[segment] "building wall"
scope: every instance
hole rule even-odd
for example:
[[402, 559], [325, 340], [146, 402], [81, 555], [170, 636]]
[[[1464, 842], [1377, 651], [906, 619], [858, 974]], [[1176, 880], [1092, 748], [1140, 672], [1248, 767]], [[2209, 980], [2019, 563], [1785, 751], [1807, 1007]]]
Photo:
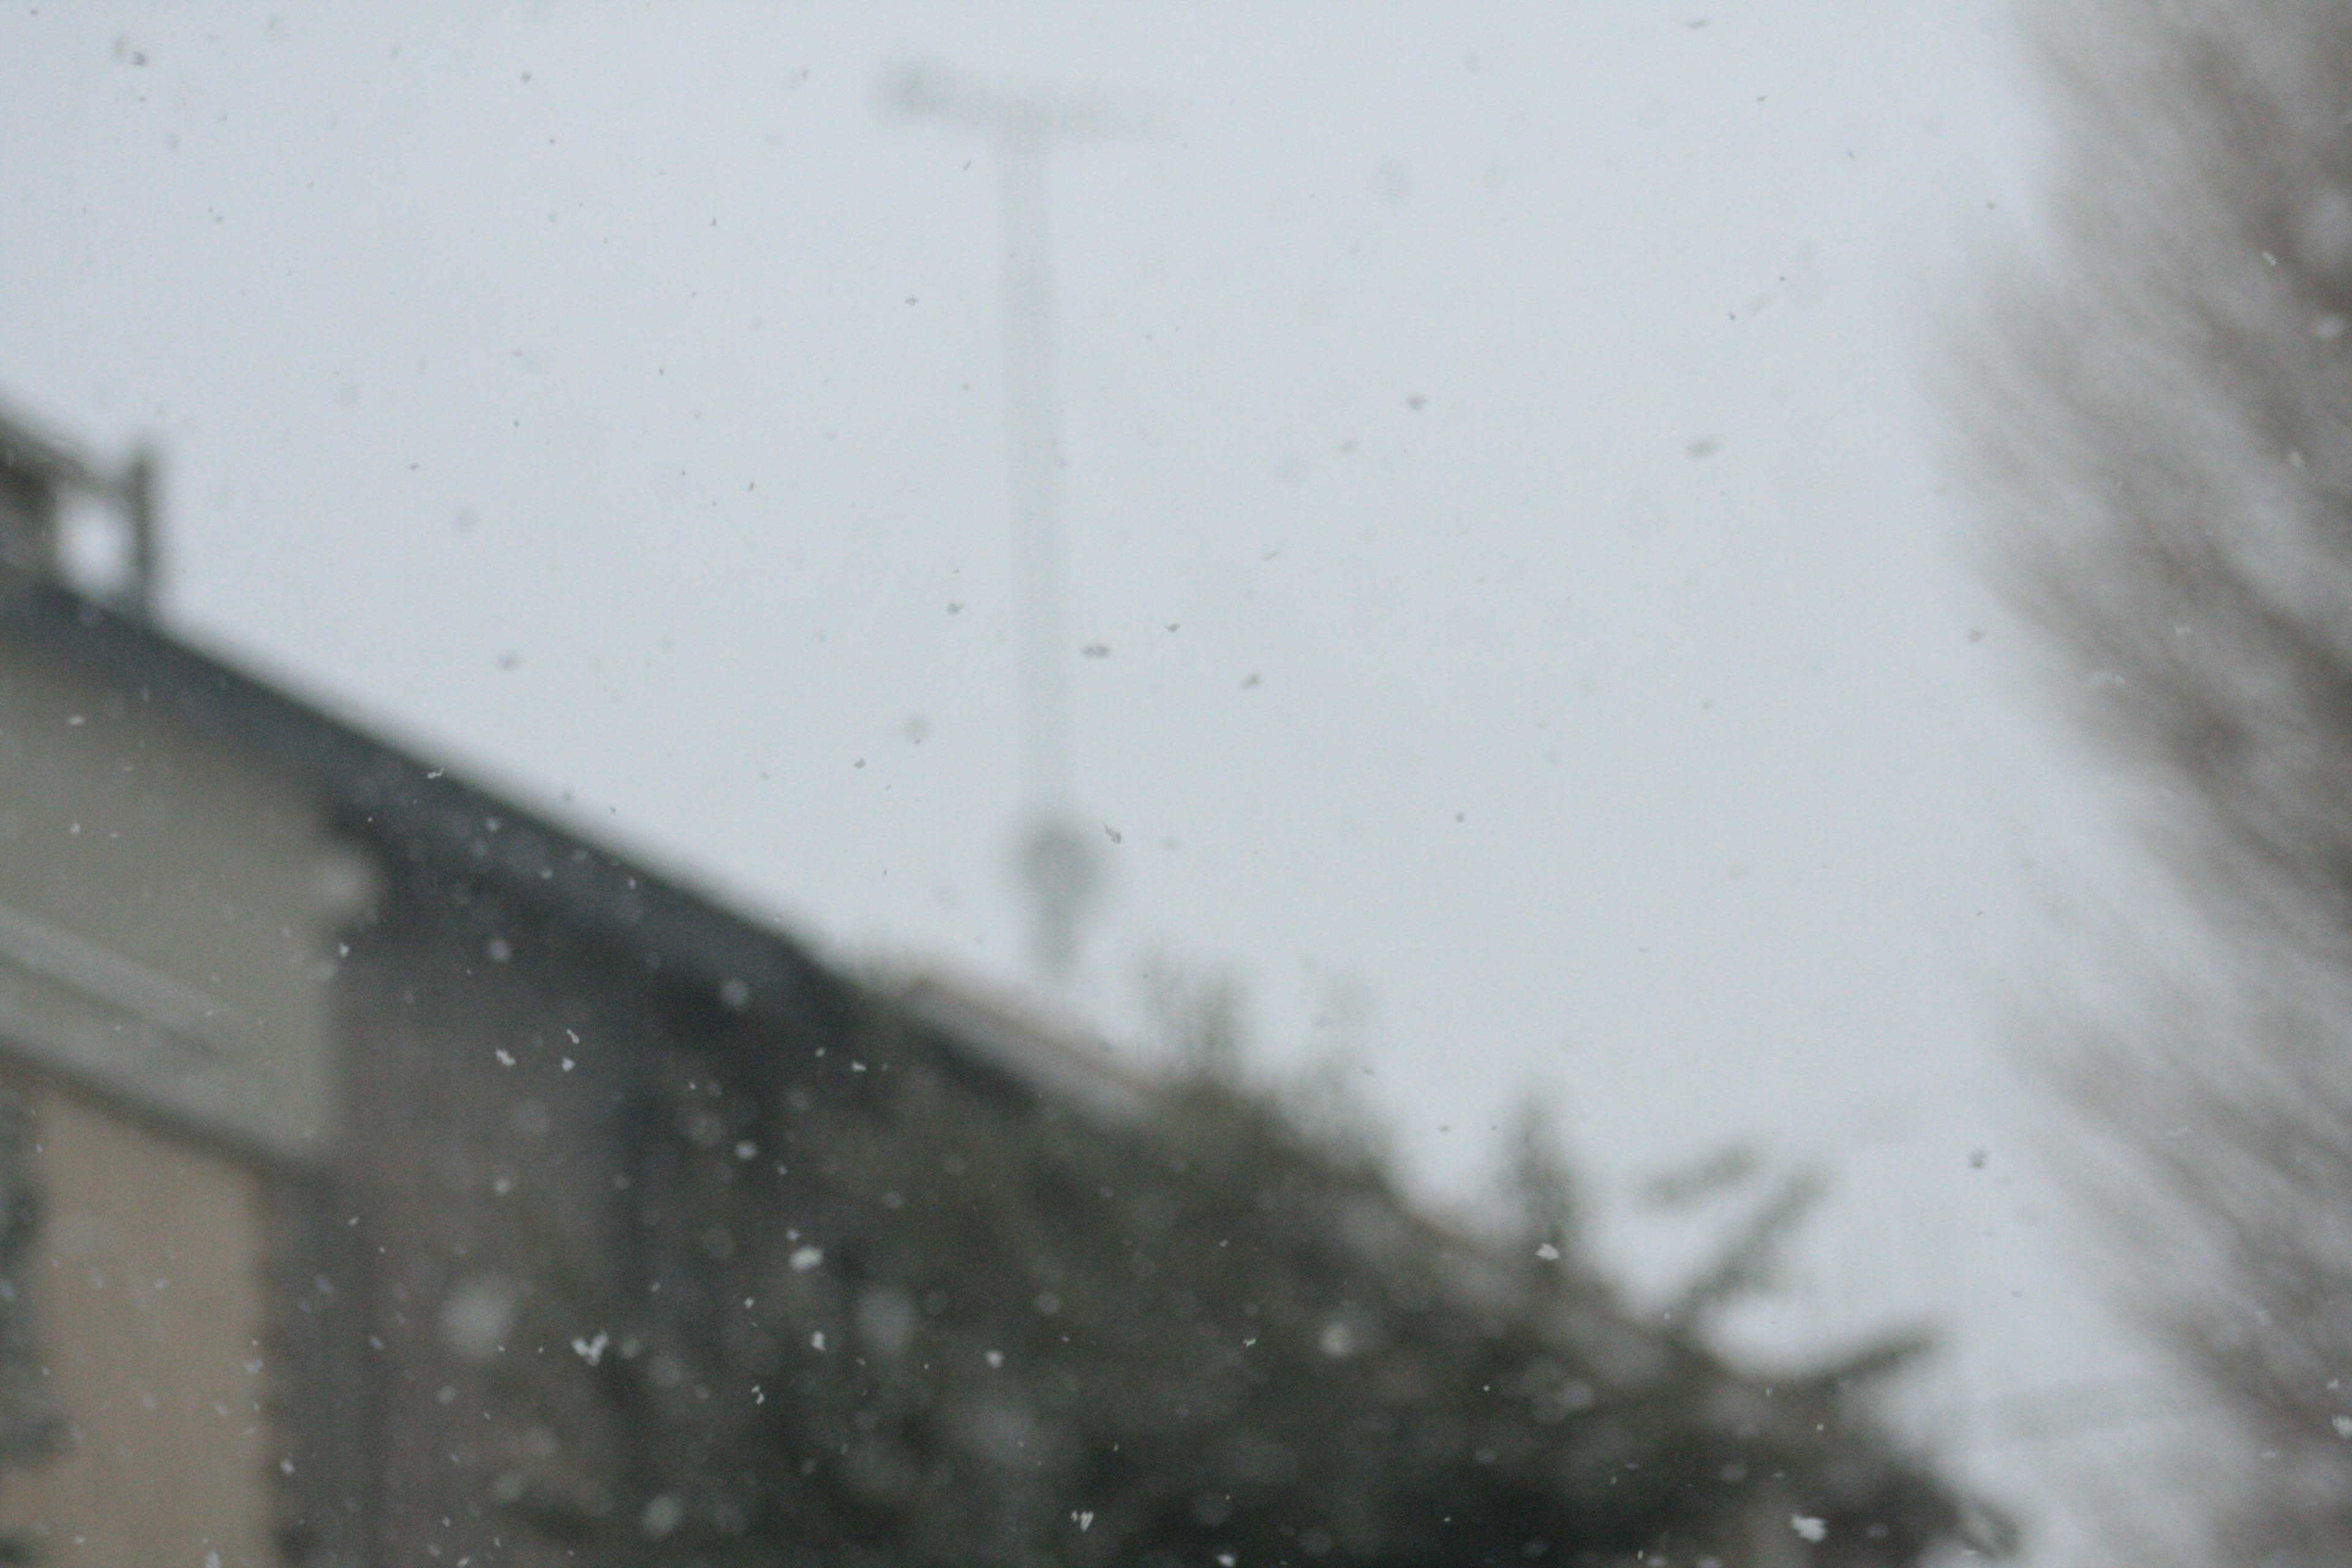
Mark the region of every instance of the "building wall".
[[299, 1246], [288, 1245], [289, 1213], [327, 1191], [337, 1120], [329, 995], [339, 933], [367, 900], [368, 865], [331, 840], [314, 794], [76, 667], [16, 645], [0, 647], [0, 1062], [33, 1103], [34, 1176], [47, 1201], [29, 1279], [49, 1397], [68, 1437], [65, 1452], [44, 1468], [0, 1486], [0, 1521], [31, 1531], [49, 1563], [272, 1565], [320, 1443], [275, 1416], [332, 1359], [322, 1335], [293, 1333], [328, 1308], [330, 1232], [312, 1214]]
[[281, 1155], [304, 1158], [324, 1144], [331, 1124], [326, 986], [336, 929], [365, 898], [363, 864], [336, 850], [324, 834], [320, 806], [301, 784], [262, 769], [86, 673], [16, 647], [0, 647], [0, 1049], [90, 1089]]
[[45, 1563], [67, 1568], [151, 1563], [250, 1568], [274, 1564], [274, 1454], [266, 1408], [265, 1185], [251, 1169], [59, 1089], [29, 1088], [34, 1163], [48, 1210], [24, 1275], [36, 1321], [38, 1363], [51, 1406], [64, 1416], [62, 1451], [45, 1467], [0, 1484], [0, 1527], [26, 1535]]
[[404, 840], [355, 805], [334, 816], [311, 787], [220, 745], [125, 690], [21, 645], [0, 645], [0, 1076], [19, 1075], [36, 1102], [49, 1219], [37, 1244], [43, 1358], [72, 1439], [68, 1453], [29, 1479], [0, 1483], [0, 1525], [21, 1524], [55, 1563], [348, 1568], [413, 1563], [570, 1561], [560, 1545], [517, 1539], [504, 1491], [520, 1475], [590, 1487], [632, 1461], [572, 1348], [643, 1314], [673, 1238], [649, 1241], [640, 1158], [646, 1062], [747, 1027], [748, 983], [664, 973], [659, 942], [635, 939], [635, 887], [612, 909], [470, 884], [428, 840]]

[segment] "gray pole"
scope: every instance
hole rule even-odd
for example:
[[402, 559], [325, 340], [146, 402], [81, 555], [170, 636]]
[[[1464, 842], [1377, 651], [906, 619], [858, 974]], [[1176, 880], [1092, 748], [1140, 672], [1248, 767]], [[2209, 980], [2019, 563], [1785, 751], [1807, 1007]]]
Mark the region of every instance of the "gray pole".
[[1070, 666], [1064, 615], [1062, 485], [1050, 274], [1047, 146], [1041, 129], [1016, 117], [1004, 122], [998, 138], [998, 175], [1003, 246], [1006, 412], [1013, 502], [1013, 549], [1017, 628], [1023, 789], [1027, 815], [1017, 860], [1031, 901], [1033, 958], [1045, 978], [1066, 982], [1076, 966], [1080, 919], [1100, 889], [1100, 875], [1092, 843], [1075, 824]]
[[1096, 111], [1025, 98], [995, 97], [933, 71], [919, 68], [900, 74], [891, 94], [902, 111], [944, 117], [991, 132], [995, 141], [1003, 272], [1003, 342], [1017, 661], [1021, 786], [1026, 820], [1020, 831], [1016, 860], [1031, 902], [1033, 956], [1041, 973], [1055, 982], [1066, 980], [1076, 964], [1080, 918], [1101, 889], [1097, 846], [1076, 823], [1070, 648], [1065, 626], [1061, 469], [1049, 255], [1048, 153], [1054, 136], [1105, 135], [1110, 128]]
[[1070, 744], [1070, 688], [1063, 642], [1062, 491], [1050, 276], [1047, 263], [1048, 208], [1046, 146], [1034, 130], [1016, 124], [1005, 126], [998, 140], [998, 180], [1003, 256], [1004, 368], [1020, 679], [1023, 700], [1021, 759], [1024, 794], [1032, 807], [1055, 813], [1066, 807], [1073, 781]]

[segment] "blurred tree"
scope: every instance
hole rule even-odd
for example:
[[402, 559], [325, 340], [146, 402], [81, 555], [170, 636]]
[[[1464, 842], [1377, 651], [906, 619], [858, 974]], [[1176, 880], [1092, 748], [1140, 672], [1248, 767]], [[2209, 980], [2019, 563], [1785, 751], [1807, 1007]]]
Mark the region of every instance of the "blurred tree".
[[1482, 1239], [1432, 1225], [1400, 1201], [1376, 1149], [1325, 1097], [1311, 1123], [1237, 1081], [1231, 997], [1209, 991], [1186, 1008], [1185, 1067], [1144, 1087], [1130, 1115], [992, 1090], [954, 1070], [955, 1055], [882, 997], [856, 999], [814, 1077], [807, 1058], [674, 1059], [649, 1110], [656, 1149], [641, 1182], [658, 1288], [630, 1302], [553, 1289], [524, 1341], [573, 1350], [513, 1357], [534, 1409], [581, 1408], [544, 1379], [598, 1384], [601, 1413], [583, 1428], [518, 1445], [500, 1496], [587, 1563], [1178, 1564], [1578, 1563], [1906, 1564], [1965, 1532], [1961, 1500], [1868, 1418], [1860, 1390], [1913, 1347], [1874, 1344], [1851, 1359], [1759, 1380], [1740, 1375], [1703, 1342], [1704, 1313], [1637, 1326], [1582, 1253], [1564, 1167], [1538, 1128], [1525, 1141], [1509, 1215]]
[[2145, 821], [2202, 932], [2189, 957], [2142, 961], [2141, 1005], [2079, 1006], [2059, 1028], [2061, 1076], [2117, 1156], [2094, 1182], [2123, 1239], [2138, 1300], [2219, 1411], [2227, 1438], [2199, 1455], [2200, 1478], [2218, 1491], [2197, 1559], [2285, 1565], [2352, 1561], [2352, 8], [2321, 0], [2170, 1], [2051, 7], [2042, 32], [2063, 118], [2053, 255], [2019, 271], [1998, 294], [1992, 373], [1970, 387], [1970, 416], [2000, 491], [2000, 576], [2048, 637], [2054, 680], [2078, 718], [2147, 784]]

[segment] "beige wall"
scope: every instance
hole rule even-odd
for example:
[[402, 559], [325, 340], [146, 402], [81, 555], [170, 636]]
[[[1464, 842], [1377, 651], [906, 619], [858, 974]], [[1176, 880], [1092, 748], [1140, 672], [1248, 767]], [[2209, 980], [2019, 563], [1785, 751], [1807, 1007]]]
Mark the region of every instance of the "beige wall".
[[26, 1275], [51, 1405], [66, 1421], [64, 1452], [41, 1469], [0, 1482], [0, 1525], [26, 1534], [47, 1564], [205, 1568], [215, 1552], [221, 1568], [261, 1568], [277, 1561], [272, 1542], [271, 1435], [265, 1418], [264, 1192], [253, 1172], [53, 1089], [30, 1089], [36, 1172], [48, 1205]]
[[268, 1367], [265, 1169], [321, 1156], [334, 1127], [329, 994], [337, 934], [366, 878], [329, 845], [318, 800], [300, 780], [272, 772], [78, 668], [19, 646], [0, 646], [0, 1070], [31, 1103], [46, 1215], [26, 1276], [50, 1403], [66, 1423], [66, 1450], [43, 1468], [0, 1481], [0, 1526], [29, 1533], [46, 1563], [117, 1568], [264, 1568], [274, 1563], [278, 1447], [261, 1404]]
[[16, 647], [0, 647], [0, 1049], [81, 1084], [270, 1152], [299, 1158], [315, 1151], [331, 1125], [326, 984], [336, 921], [346, 917], [361, 875], [325, 843], [319, 805], [299, 782], [272, 773], [73, 667]]

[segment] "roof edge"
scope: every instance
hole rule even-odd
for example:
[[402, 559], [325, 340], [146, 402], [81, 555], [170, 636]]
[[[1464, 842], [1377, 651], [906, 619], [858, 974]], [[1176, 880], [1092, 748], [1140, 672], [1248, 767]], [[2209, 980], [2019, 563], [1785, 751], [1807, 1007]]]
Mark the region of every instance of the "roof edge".
[[390, 846], [446, 875], [488, 881], [525, 902], [553, 909], [621, 944], [659, 952], [726, 993], [731, 1006], [761, 1012], [787, 1010], [814, 984], [822, 967], [799, 940], [668, 874], [652, 868], [323, 710], [283, 691], [224, 657], [198, 650], [154, 624], [111, 609], [59, 584], [31, 582], [0, 596], [0, 641], [78, 666], [152, 709], [311, 784], [322, 795], [333, 830]]

